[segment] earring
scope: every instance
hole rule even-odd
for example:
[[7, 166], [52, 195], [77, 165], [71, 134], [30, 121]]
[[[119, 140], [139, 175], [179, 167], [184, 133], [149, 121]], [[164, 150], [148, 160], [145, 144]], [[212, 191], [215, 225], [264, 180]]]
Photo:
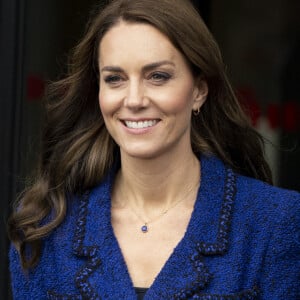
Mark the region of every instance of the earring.
[[200, 108], [199, 106], [197, 110], [193, 110], [193, 114], [194, 116], [198, 116], [200, 113]]

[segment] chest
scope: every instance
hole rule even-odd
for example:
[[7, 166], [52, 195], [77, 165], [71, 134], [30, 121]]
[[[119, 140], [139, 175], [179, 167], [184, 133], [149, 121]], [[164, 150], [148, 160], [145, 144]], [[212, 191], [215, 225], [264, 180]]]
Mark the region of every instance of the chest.
[[125, 211], [116, 210], [112, 212], [112, 224], [117, 241], [125, 261], [126, 265], [134, 286], [139, 287], [147, 287], [151, 286], [157, 276], [169, 258], [172, 254], [174, 250], [184, 237], [191, 216], [192, 208], [183, 210], [181, 214], [175, 211], [168, 214], [162, 218], [148, 224], [148, 231], [143, 233], [141, 229], [143, 223], [132, 216], [128, 215]]
[[[96, 293], [105, 299], [137, 299], [131, 284], [136, 287], [151, 287], [144, 299], [168, 299], [177, 292], [181, 290], [187, 290], [193, 295], [205, 291], [206, 293], [231, 295], [235, 291], [242, 291], [248, 295], [255, 295], [256, 291], [253, 289], [259, 277], [259, 270], [258, 253], [252, 256], [242, 251], [247, 245], [239, 245], [238, 238], [232, 231], [232, 243], [238, 247], [230, 247], [226, 255], [216, 256], [202, 256], [198, 254], [197, 243], [190, 243], [190, 236], [185, 231], [181, 218], [163, 229], [164, 222], [149, 224], [149, 231], [146, 235], [140, 231], [140, 227], [130, 223], [123, 227], [119, 219], [113, 227], [116, 239], [102, 239], [103, 242], [99, 244], [99, 255], [75, 258], [67, 241], [67, 245], [55, 255], [56, 259], [51, 256], [51, 262], [49, 266], [54, 277], [47, 276], [47, 284], [50, 293], [78, 295], [77, 286], [91, 286]], [[98, 257], [101, 262], [95, 267]], [[61, 241], [55, 245], [63, 245]], [[189, 224], [189, 229], [195, 228]], [[114, 298], [106, 295], [116, 295]], [[246, 269], [240, 270], [243, 265]], [[163, 294], [168, 292], [168, 297]], [[202, 227], [200, 221], [198, 227]], [[85, 251], [90, 250], [86, 246]], [[59, 280], [56, 279], [59, 273]]]

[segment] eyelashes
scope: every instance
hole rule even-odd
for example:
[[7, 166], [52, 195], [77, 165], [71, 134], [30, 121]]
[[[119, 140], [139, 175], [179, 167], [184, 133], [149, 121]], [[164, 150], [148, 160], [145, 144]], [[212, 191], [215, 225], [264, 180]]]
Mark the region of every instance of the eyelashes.
[[[157, 85], [161, 85], [167, 82], [172, 78], [172, 74], [171, 74], [167, 72], [156, 71], [151, 73], [145, 77], [145, 80], [150, 81], [152, 84]], [[127, 79], [126, 77], [120, 74], [111, 74], [104, 76], [104, 78], [103, 79], [105, 83], [111, 86], [117, 86], [122, 84], [123, 81], [124, 83]]]
[[108, 84], [115, 84], [121, 81], [121, 76], [117, 75], [109, 75], [104, 77], [104, 82]]
[[156, 82], [163, 82], [167, 81], [172, 77], [171, 74], [164, 72], [155, 72], [151, 74], [150, 75], [150, 79]]

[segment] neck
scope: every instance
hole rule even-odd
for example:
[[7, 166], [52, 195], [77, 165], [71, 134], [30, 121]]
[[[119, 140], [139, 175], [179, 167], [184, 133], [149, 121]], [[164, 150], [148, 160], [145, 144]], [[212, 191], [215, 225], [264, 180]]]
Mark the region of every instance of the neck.
[[154, 159], [139, 159], [121, 155], [121, 169], [117, 177], [115, 184], [114, 191], [116, 203], [114, 204], [123, 206], [128, 205], [143, 211], [147, 213], [156, 210], [164, 209], [173, 205], [182, 198], [193, 191], [198, 187], [200, 179], [200, 168], [198, 159], [191, 150], [184, 155], [174, 154], [167, 153], [168, 155], [158, 157]]

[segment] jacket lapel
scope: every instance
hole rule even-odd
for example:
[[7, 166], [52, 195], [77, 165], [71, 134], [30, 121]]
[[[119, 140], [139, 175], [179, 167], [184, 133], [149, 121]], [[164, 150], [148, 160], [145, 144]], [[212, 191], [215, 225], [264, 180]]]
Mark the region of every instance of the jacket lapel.
[[230, 168], [226, 168], [221, 161], [213, 157], [209, 157], [201, 156], [201, 184], [191, 219], [184, 237], [178, 245], [146, 295], [145, 300], [152, 299], [190, 299], [202, 294], [204, 289], [208, 287], [213, 277], [205, 263], [206, 257], [216, 257], [225, 254], [228, 248], [228, 244], [232, 214], [236, 190], [236, 177], [234, 173]]
[[[75, 282], [83, 299], [89, 299], [93, 300], [100, 299], [136, 299], [134, 291], [126, 265], [114, 235], [111, 223], [111, 204], [110, 197], [112, 184], [115, 173], [114, 169], [101, 184], [100, 186], [87, 193], [80, 198], [80, 202], [73, 244], [73, 250], [74, 254], [85, 261], [82, 267], [78, 270], [75, 278]], [[120, 293], [126, 295], [124, 298], [120, 297]]]
[[[187, 299], [201, 293], [209, 284], [213, 277], [205, 263], [205, 256], [223, 255], [228, 247], [228, 240], [230, 229], [230, 224], [235, 195], [235, 175], [231, 169], [225, 168], [221, 161], [213, 157], [201, 156], [201, 184], [191, 219], [184, 237], [177, 246], [146, 294], [145, 299]], [[83, 299], [136, 299], [134, 289], [123, 257], [113, 232], [111, 224], [110, 205], [110, 194], [114, 173], [113, 171], [100, 186], [81, 197], [73, 244], [73, 252], [85, 261], [84, 265], [77, 272], [75, 281]]]
[[100, 298], [94, 286], [89, 282], [89, 278], [97, 269], [101, 264], [101, 260], [99, 256], [99, 247], [96, 245], [86, 245], [86, 238], [87, 224], [89, 212], [89, 193], [85, 193], [80, 200], [79, 212], [77, 221], [73, 243], [73, 248], [74, 254], [81, 258], [84, 258], [86, 262], [77, 272], [75, 277], [75, 281], [77, 288], [78, 288], [83, 299], [90, 299], [95, 300]]

